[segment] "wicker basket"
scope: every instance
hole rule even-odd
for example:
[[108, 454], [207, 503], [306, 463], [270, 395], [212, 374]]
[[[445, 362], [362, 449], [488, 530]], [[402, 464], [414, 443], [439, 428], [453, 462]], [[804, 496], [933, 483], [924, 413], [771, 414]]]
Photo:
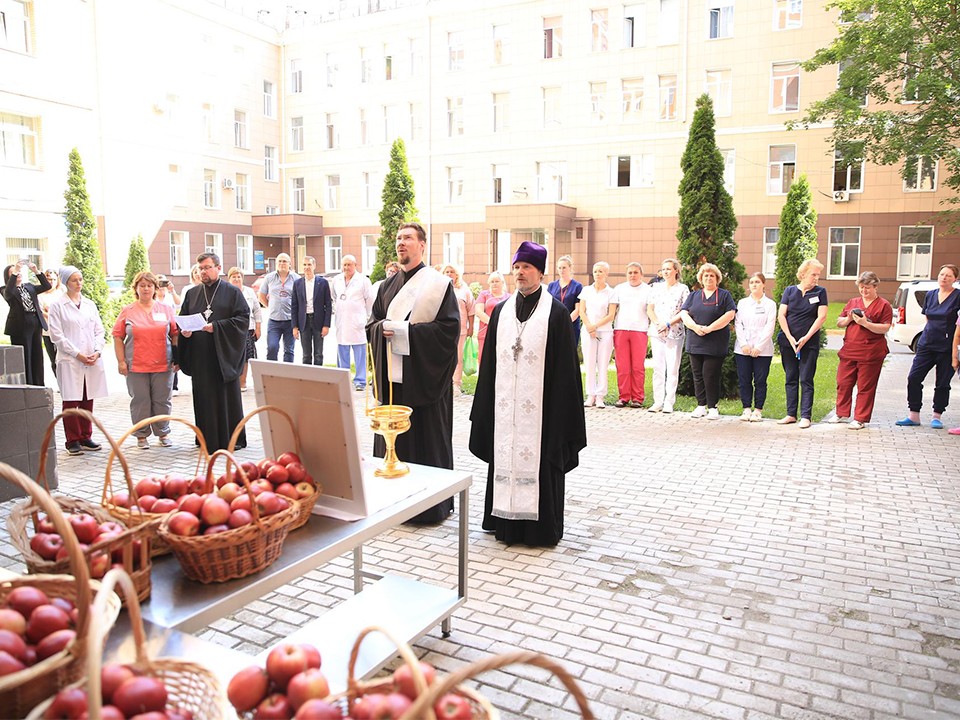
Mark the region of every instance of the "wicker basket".
[[[199, 454], [194, 474], [198, 476], [210, 458], [203, 434], [197, 426], [184, 419], [168, 415], [159, 415], [144, 419], [133, 426], [117, 441], [115, 450], [113, 445], [107, 462], [101, 499], [101, 504], [111, 516], [129, 527], [158, 520], [164, 517], [165, 513], [153, 513], [117, 506], [110, 502], [113, 491], [111, 473], [115, 456], [119, 458], [126, 471], [126, 463], [118, 448], [138, 430], [157, 422], [165, 420], [182, 423], [193, 431], [199, 444]], [[139, 501], [128, 470], [125, 476], [131, 507]], [[169, 549], [159, 536], [152, 546], [152, 555], [157, 556], [168, 553]]]
[[[100, 583], [90, 580], [88, 569], [74, 534], [58, 505], [41, 487], [21, 472], [0, 462], [0, 477], [17, 486], [31, 496], [48, 516], [64, 539], [70, 558], [70, 575], [30, 575], [0, 582], [0, 605], [5, 604], [12, 589], [27, 585], [41, 589], [50, 596], [64, 598], [73, 602], [78, 611], [75, 629], [77, 633], [76, 639], [62, 651], [19, 672], [0, 677], [0, 711], [6, 717], [24, 717], [30, 709], [62, 687], [78, 679], [84, 672], [84, 661], [89, 648], [88, 639], [91, 600]], [[116, 618], [120, 610], [120, 600], [112, 593], [106, 602], [107, 612]]]
[[[402, 716], [401, 720], [415, 720], [426, 718], [431, 720], [435, 717], [433, 710], [435, 703], [447, 693], [452, 692], [466, 696], [464, 682], [485, 672], [516, 664], [524, 664], [536, 666], [547, 670], [557, 677], [574, 698], [583, 720], [593, 720], [594, 716], [590, 708], [586, 697], [575, 680], [564, 668], [554, 661], [541, 654], [529, 651], [515, 651], [477, 661], [437, 680], [428, 692], [421, 694], [407, 712]], [[481, 720], [488, 717], [497, 718], [498, 714], [492, 715], [484, 714], [485, 710], [478, 707], [471, 701], [473, 711], [472, 720]]]
[[[115, 592], [126, 598], [136, 653], [135, 661], [127, 665], [139, 675], [161, 679], [168, 690], [168, 707], [177, 707], [190, 712], [195, 720], [219, 720], [225, 716], [223, 695], [217, 678], [206, 668], [195, 663], [171, 658], [150, 659], [147, 654], [145, 633], [135, 589], [129, 576], [121, 570], [113, 569], [104, 577], [102, 589], [97, 595], [93, 608], [89, 639], [91, 648], [101, 646], [114, 621], [105, 611], [107, 598]], [[90, 714], [99, 718], [102, 707], [101, 686], [102, 652], [89, 652], [86, 662], [86, 679], [73, 685], [87, 690]], [[53, 699], [49, 698], [30, 713], [26, 720], [40, 720]]]
[[[127, 529], [117, 537], [98, 543], [84, 551], [89, 568], [93, 557], [103, 552], [120, 561], [133, 580], [141, 601], [149, 597], [151, 586], [151, 565], [150, 554], [152, 539], [155, 535], [157, 523], [149, 523]], [[30, 537], [38, 531], [40, 508], [35, 501], [27, 499], [14, 505], [7, 520], [7, 527], [12, 543], [22, 554], [29, 573], [60, 574], [69, 574], [69, 559], [55, 560], [45, 560], [30, 548]], [[129, 477], [129, 470], [125, 459], [116, 443], [97, 418], [85, 410], [74, 408], [65, 410], [54, 418], [48, 426], [40, 448], [40, 462], [37, 481], [49, 493], [49, 487], [46, 475], [46, 460], [48, 447], [60, 419], [73, 415], [83, 417], [97, 426], [119, 458], [125, 474]], [[92, 502], [62, 495], [51, 495], [65, 515], [84, 513], [91, 515], [100, 523], [116, 520], [105, 508]]]
[[[231, 437], [227, 450], [233, 454], [240, 434], [247, 422], [260, 413], [267, 412], [273, 412], [283, 417], [289, 425], [294, 442], [294, 452], [299, 456], [301, 451], [298, 433], [294, 421], [287, 412], [274, 405], [265, 405], [255, 409], [242, 418]], [[291, 529], [298, 529], [306, 524], [316, 503], [322, 492], [322, 486], [315, 478], [316, 490], [313, 495], [302, 499], [294, 500], [293, 504], [297, 507], [297, 517]]]
[[[251, 503], [252, 524], [211, 535], [179, 536], [169, 531], [169, 521], [173, 514], [166, 516], [158, 529], [158, 535], [173, 551], [188, 578], [204, 583], [221, 582], [246, 576], [266, 568], [278, 558], [282, 550], [283, 543], [296, 517], [297, 509], [291, 502], [288, 508], [271, 516], [261, 517], [255, 501]], [[238, 465], [235, 457], [226, 450], [218, 450], [210, 456], [207, 467], [208, 483], [212, 483], [214, 464], [221, 455], [227, 459], [227, 474], [231, 464]], [[237, 465], [237, 472], [252, 500], [254, 499], [246, 473]]]

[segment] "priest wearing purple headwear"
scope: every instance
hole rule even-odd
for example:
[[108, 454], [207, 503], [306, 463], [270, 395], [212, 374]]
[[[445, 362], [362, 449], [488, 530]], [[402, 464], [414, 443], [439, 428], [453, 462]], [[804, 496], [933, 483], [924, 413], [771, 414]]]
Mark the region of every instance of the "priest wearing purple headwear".
[[565, 475], [578, 466], [578, 452], [586, 446], [581, 376], [568, 311], [541, 285], [547, 258], [546, 248], [531, 242], [522, 242], [513, 259], [513, 272], [517, 293], [494, 308], [489, 323], [471, 417], [472, 424], [469, 447], [472, 453], [489, 465], [482, 527], [509, 545], [518, 543], [536, 547], [557, 545], [563, 536]]

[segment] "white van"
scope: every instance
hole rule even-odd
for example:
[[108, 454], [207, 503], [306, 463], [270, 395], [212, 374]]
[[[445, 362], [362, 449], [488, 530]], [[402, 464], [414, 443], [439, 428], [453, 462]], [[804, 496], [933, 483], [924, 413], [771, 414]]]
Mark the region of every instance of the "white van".
[[[937, 290], [938, 284], [936, 280], [914, 280], [901, 283], [892, 304], [893, 312], [893, 323], [888, 335], [894, 342], [909, 346], [914, 353], [921, 334], [926, 324], [926, 318], [922, 313], [927, 292]], [[960, 282], [954, 284], [955, 288], [960, 288]]]

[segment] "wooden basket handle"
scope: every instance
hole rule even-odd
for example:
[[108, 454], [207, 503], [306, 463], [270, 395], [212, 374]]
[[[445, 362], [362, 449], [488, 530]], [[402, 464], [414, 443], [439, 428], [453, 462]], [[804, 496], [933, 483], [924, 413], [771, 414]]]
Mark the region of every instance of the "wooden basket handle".
[[46, 514], [61, 536], [67, 551], [72, 575], [77, 585], [76, 600], [75, 605], [78, 611], [77, 634], [87, 633], [91, 601], [90, 574], [76, 536], [61, 510], [50, 494], [37, 483], [15, 468], [4, 463], [0, 463], [0, 476], [27, 493]]
[[[352, 647], [348, 665], [347, 690], [348, 697], [352, 699], [358, 694], [359, 684], [355, 676], [355, 667], [358, 659], [360, 646], [365, 637], [374, 632], [379, 632], [388, 638], [397, 648], [402, 659], [411, 669], [413, 680], [419, 697], [428, 694], [426, 681], [418, 660], [408, 644], [399, 640], [386, 629], [378, 626], [368, 626], [360, 632]], [[419, 720], [435, 720], [435, 715], [433, 711], [433, 702], [419, 714], [415, 717]]]
[[[126, 463], [119, 451], [120, 446], [139, 429], [160, 421], [175, 421], [187, 426], [194, 432], [199, 442], [199, 454], [196, 469], [194, 475], [199, 475], [201, 470], [205, 465], [209, 456], [204, 436], [197, 426], [182, 418], [170, 415], [157, 415], [145, 419], [135, 424], [120, 437], [116, 444], [116, 450], [112, 447], [107, 462], [101, 499], [101, 504], [106, 505], [112, 492], [111, 472], [114, 458], [119, 456], [126, 469]], [[130, 475], [127, 470], [125, 477], [131, 501], [131, 507], [139, 501]]]
[[253, 410], [244, 416], [238, 424], [230, 438], [227, 449], [231, 452], [235, 452], [235, 447], [240, 435], [248, 421], [258, 414], [266, 412], [273, 412], [278, 414], [285, 418], [289, 425], [294, 441], [294, 452], [299, 455], [300, 451], [300, 447], [299, 436], [297, 432], [295, 423], [290, 415], [280, 407], [273, 405], [263, 405]]
[[516, 651], [483, 659], [465, 666], [439, 680], [427, 693], [421, 694], [400, 720], [414, 720], [424, 716], [428, 707], [431, 713], [434, 704], [444, 695], [462, 683], [485, 672], [515, 664], [533, 665], [547, 670], [559, 679], [576, 701], [583, 720], [593, 720], [594, 716], [590, 708], [586, 697], [572, 676], [556, 662], [541, 654], [530, 651]]
[[213, 476], [213, 471], [216, 460], [220, 457], [226, 457], [225, 474], [229, 474], [231, 470], [231, 464], [235, 466], [237, 473], [240, 477], [251, 501], [251, 513], [254, 523], [259, 526], [262, 522], [256, 501], [256, 496], [253, 495], [248, 475], [232, 453], [225, 449], [219, 449], [209, 456], [206, 469], [207, 487], [209, 492], [214, 492], [216, 488]]

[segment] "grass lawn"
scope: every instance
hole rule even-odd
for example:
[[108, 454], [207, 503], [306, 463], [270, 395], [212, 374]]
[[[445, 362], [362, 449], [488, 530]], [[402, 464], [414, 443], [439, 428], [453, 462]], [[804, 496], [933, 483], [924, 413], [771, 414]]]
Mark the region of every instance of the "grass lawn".
[[[821, 349], [815, 379], [813, 422], [819, 421], [834, 408], [836, 396], [836, 373], [838, 358], [836, 351]], [[763, 415], [768, 418], [780, 418], [786, 414], [784, 375], [779, 355], [774, 355], [768, 380], [768, 393]], [[743, 409], [738, 399], [728, 400], [722, 399], [719, 404], [720, 414], [739, 416]], [[618, 398], [615, 370], [608, 373], [608, 393], [605, 399], [606, 405], [612, 405]], [[697, 406], [694, 397], [680, 396], [677, 400], [675, 410], [683, 412], [691, 411]], [[652, 405], [652, 367], [648, 364], [646, 369], [645, 406]], [[465, 393], [473, 395], [476, 383], [476, 375], [463, 377], [463, 386]]]

